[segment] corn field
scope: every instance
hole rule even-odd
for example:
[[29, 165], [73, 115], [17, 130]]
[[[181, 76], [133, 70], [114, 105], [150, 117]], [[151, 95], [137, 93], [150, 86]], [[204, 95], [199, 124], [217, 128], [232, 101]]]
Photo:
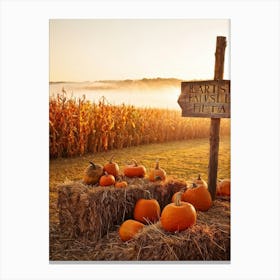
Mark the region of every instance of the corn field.
[[[209, 137], [210, 119], [198, 118], [183, 118], [180, 111], [164, 109], [146, 108], [140, 108], [130, 105], [110, 105], [104, 97], [97, 103], [93, 103], [83, 98], [67, 98], [60, 94], [55, 97], [50, 97], [49, 104], [49, 146], [50, 158], [65, 157], [69, 157], [86, 154], [146, 144], [189, 139]], [[230, 131], [230, 121], [222, 118], [220, 135], [229, 135]]]

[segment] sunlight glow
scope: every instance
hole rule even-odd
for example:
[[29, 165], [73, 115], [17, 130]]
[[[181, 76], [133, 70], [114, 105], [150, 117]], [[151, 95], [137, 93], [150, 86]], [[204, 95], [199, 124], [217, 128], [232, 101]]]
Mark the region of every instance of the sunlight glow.
[[[230, 21], [226, 19], [134, 19], [77, 19], [73, 20], [61, 19], [56, 19], [49, 22], [50, 38], [50, 81], [83, 81], [137, 79], [158, 77], [165, 78], [177, 78], [185, 80], [198, 79], [212, 79], [214, 70], [216, 36], [226, 36], [229, 43]], [[229, 79], [228, 62], [229, 46], [226, 51], [224, 79]]]

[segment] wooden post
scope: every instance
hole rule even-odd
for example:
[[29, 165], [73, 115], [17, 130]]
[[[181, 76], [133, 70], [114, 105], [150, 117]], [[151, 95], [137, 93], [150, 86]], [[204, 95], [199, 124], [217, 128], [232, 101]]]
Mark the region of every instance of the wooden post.
[[211, 118], [210, 137], [210, 150], [208, 170], [208, 188], [213, 200], [215, 200], [216, 194], [217, 175], [218, 167], [219, 140], [220, 124], [220, 118], [230, 118], [230, 80], [223, 80], [224, 68], [224, 60], [226, 44], [226, 37], [218, 36], [216, 40], [215, 67], [214, 74], [214, 80], [200, 81], [190, 81], [181, 83], [181, 93], [178, 99], [178, 103], [182, 109], [182, 117], [196, 117]]
[[[210, 137], [210, 153], [209, 157], [208, 176], [208, 188], [210, 192], [212, 199], [214, 200], [216, 196], [217, 173], [218, 169], [218, 162], [219, 142], [220, 120], [220, 118], [211, 118]], [[224, 72], [224, 59], [226, 44], [226, 37], [218, 36], [216, 42], [215, 65], [214, 80], [222, 80]]]

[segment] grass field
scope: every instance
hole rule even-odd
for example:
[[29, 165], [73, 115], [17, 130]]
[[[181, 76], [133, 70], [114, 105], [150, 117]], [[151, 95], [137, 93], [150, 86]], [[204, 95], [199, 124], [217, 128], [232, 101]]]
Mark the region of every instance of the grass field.
[[[202, 139], [193, 139], [189, 140], [163, 143], [157, 144], [143, 145], [105, 152], [101, 152], [96, 154], [88, 154], [83, 156], [72, 158], [61, 158], [50, 161], [50, 168], [49, 173], [50, 183], [50, 223], [58, 223], [57, 202], [57, 186], [67, 180], [78, 180], [82, 178], [83, 172], [88, 165], [88, 161], [91, 160], [102, 165], [106, 163], [111, 156], [114, 155], [114, 161], [119, 164], [121, 171], [124, 165], [134, 159], [146, 166], [148, 172], [155, 164], [156, 159], [160, 159], [160, 165], [167, 173], [170, 176], [189, 180], [196, 177], [198, 173], [207, 181], [208, 164], [209, 154], [209, 138]], [[218, 179], [230, 178], [230, 136], [220, 136], [219, 158]]]

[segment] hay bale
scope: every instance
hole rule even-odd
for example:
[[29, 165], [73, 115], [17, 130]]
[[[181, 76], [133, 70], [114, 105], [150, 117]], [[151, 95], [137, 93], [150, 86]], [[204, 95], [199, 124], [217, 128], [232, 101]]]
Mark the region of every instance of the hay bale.
[[130, 247], [134, 247], [137, 252], [137, 256], [133, 255], [129, 256], [127, 250], [123, 250], [123, 258], [131, 257], [131, 259], [144, 260], [199, 260], [230, 260], [230, 217], [229, 210], [223, 210], [224, 205], [216, 201], [213, 207], [206, 212], [198, 212], [198, 219], [197, 224], [184, 231], [173, 234], [165, 232], [161, 227], [160, 222], [157, 223], [148, 227], [143, 231], [130, 243]]
[[170, 203], [172, 195], [176, 192], [186, 187], [186, 183], [181, 180], [168, 179], [165, 183], [160, 182], [152, 183], [146, 179], [134, 178], [133, 179], [125, 178], [128, 182], [128, 187], [119, 189], [112, 187], [88, 187], [80, 182], [76, 182], [60, 186], [58, 193], [58, 206], [59, 212], [60, 228], [64, 235], [73, 238], [83, 237], [89, 240], [97, 240], [113, 229], [115, 225], [119, 225], [125, 220], [133, 217], [134, 205], [139, 198], [148, 197], [147, 191], [149, 191], [152, 197], [157, 199], [162, 209], [166, 204]]
[[85, 239], [68, 239], [62, 236], [57, 227], [53, 225], [50, 229], [50, 260], [69, 261], [79, 260], [80, 261], [99, 261], [103, 260], [108, 261], [174, 261], [230, 261], [230, 202], [225, 200], [215, 200], [212, 207], [206, 212], [198, 212], [197, 221], [196, 225], [184, 231], [173, 234], [165, 232], [161, 227], [160, 222], [151, 225], [147, 225], [134, 239], [126, 242], [121, 241], [118, 234], [118, 227], [97, 241]]

